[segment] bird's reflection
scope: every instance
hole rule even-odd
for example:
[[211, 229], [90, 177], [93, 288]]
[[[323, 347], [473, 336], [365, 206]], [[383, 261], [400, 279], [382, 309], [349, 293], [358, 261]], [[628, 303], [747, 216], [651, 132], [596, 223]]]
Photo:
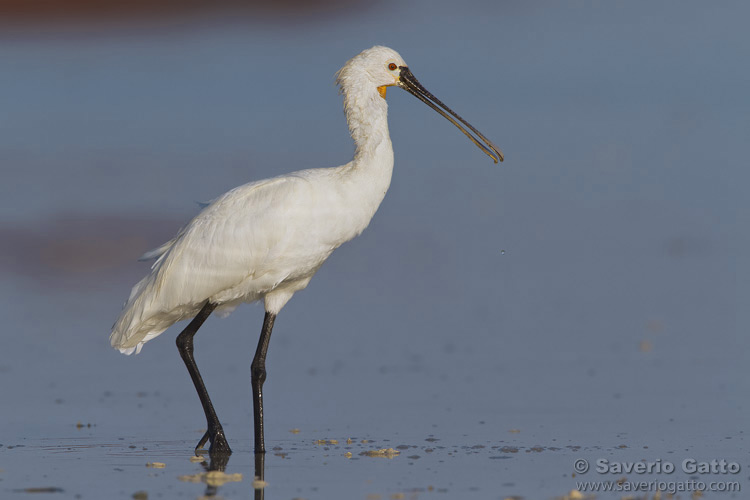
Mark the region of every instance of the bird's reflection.
[[256, 480], [262, 482], [257, 485], [261, 487], [254, 487], [254, 496], [255, 500], [264, 500], [265, 484], [264, 480], [265, 458], [265, 453], [255, 453], [255, 468], [254, 473]]
[[[194, 476], [184, 476], [185, 480], [206, 483], [205, 497], [216, 497], [221, 486], [228, 482], [233, 482], [242, 480], [242, 474], [226, 474], [225, 472], [231, 455], [227, 453], [209, 453], [209, 459], [201, 461], [201, 465], [205, 472]], [[251, 484], [253, 488], [255, 500], [264, 500], [265, 453], [254, 453], [254, 478]], [[202, 457], [204, 455], [196, 455]]]

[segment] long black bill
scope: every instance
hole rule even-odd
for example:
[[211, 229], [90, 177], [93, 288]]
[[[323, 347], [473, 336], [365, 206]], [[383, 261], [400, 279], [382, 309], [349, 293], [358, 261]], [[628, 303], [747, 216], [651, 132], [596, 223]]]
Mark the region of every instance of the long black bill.
[[[502, 162], [504, 158], [502, 152], [490, 141], [476, 129], [423, 87], [406, 66], [400, 66], [400, 75], [399, 86], [412, 94], [446, 118], [458, 128], [476, 145], [489, 156], [493, 159], [495, 163]], [[475, 137], [460, 124], [464, 125], [476, 135]]]

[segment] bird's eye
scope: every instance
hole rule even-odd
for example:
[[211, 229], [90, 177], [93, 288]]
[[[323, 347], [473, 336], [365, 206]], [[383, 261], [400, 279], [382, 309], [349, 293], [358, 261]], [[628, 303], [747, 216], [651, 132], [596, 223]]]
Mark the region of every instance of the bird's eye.
[[397, 65], [395, 63], [391, 63], [388, 65], [388, 69], [391, 71], [395, 71], [397, 69]]

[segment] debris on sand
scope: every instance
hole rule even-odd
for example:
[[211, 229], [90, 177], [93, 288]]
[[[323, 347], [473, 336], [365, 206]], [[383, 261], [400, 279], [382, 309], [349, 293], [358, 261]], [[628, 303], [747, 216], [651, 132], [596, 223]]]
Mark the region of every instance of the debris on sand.
[[265, 481], [261, 479], [256, 476], [253, 480], [252, 484], [252, 488], [256, 490], [259, 490], [264, 489], [267, 485], [268, 487], [268, 482]]
[[244, 479], [242, 473], [227, 474], [221, 471], [209, 471], [207, 472], [199, 473], [191, 475], [185, 475], [177, 477], [181, 481], [195, 483], [205, 483], [211, 486], [219, 487], [229, 482], [240, 482]]
[[386, 448], [388, 449], [371, 450], [362, 452], [360, 455], [364, 456], [375, 457], [383, 457], [391, 459], [398, 455], [400, 455], [400, 451], [396, 450], [392, 448]]

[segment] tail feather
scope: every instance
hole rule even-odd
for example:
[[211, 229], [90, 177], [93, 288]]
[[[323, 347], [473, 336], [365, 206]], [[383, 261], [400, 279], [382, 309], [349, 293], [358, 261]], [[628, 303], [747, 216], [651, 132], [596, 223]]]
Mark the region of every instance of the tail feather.
[[158, 273], [152, 273], [143, 279], [133, 287], [129, 299], [125, 304], [119, 317], [113, 326], [110, 336], [110, 344], [124, 354], [139, 353], [145, 343], [161, 334], [173, 324], [181, 320], [193, 317], [202, 307], [203, 303], [164, 307], [160, 300], [158, 282]]
[[122, 353], [128, 355], [135, 353], [138, 354], [145, 343], [163, 332], [173, 323], [180, 318], [174, 319], [170, 322], [165, 322], [153, 308], [155, 295], [155, 282], [161, 262], [184, 231], [183, 227], [176, 237], [156, 248], [143, 254], [138, 261], [157, 259], [152, 266], [152, 272], [133, 287], [120, 315], [112, 328], [110, 339], [111, 345]]
[[150, 274], [134, 286], [128, 300], [124, 305], [122, 312], [113, 326], [110, 336], [110, 342], [113, 348], [118, 349], [121, 353], [129, 355], [135, 353], [139, 353], [144, 343], [162, 332], [167, 328], [151, 330], [148, 325], [148, 321], [144, 321], [148, 315], [146, 309], [146, 296], [143, 292], [148, 286], [151, 279]]

